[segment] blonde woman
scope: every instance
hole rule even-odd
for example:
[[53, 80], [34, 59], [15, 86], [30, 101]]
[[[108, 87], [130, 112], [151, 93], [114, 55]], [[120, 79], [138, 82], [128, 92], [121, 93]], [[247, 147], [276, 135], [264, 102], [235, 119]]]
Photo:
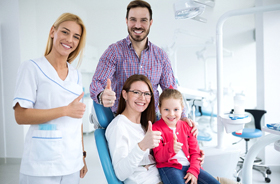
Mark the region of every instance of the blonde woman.
[[82, 53], [85, 45], [86, 33], [86, 29], [82, 20], [76, 15], [69, 13], [63, 13], [55, 22], [50, 30], [45, 55], [37, 59], [33, 59], [23, 62], [19, 68], [13, 105], [16, 120], [19, 125], [26, 124], [30, 126], [26, 136], [23, 155], [20, 170], [20, 184], [78, 184], [80, 179], [84, 177], [87, 172], [87, 168], [85, 160], [85, 153], [83, 143], [82, 118], [85, 110], [85, 106], [81, 101], [83, 96], [83, 92], [81, 74], [69, 64], [80, 54], [79, 62], [81, 61]]

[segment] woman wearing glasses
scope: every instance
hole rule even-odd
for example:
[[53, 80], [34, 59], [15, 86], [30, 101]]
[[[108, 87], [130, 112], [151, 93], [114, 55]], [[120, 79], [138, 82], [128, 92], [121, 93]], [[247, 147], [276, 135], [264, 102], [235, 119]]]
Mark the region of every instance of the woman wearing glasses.
[[152, 122], [155, 122], [156, 118], [155, 111], [155, 106], [152, 86], [148, 78], [143, 75], [133, 75], [128, 78], [123, 86], [116, 117], [108, 126], [105, 134], [107, 139], [114, 169], [117, 177], [126, 184], [133, 183], [139, 183], [156, 184], [161, 182], [158, 171], [155, 165], [155, 161], [153, 157], [150, 153], [150, 149], [158, 146], [162, 134], [158, 131], [152, 131]]

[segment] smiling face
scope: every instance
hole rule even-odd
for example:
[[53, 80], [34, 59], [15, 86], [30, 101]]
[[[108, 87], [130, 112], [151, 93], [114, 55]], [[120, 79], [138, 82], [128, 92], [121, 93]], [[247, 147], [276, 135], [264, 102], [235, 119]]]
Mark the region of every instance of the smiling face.
[[53, 51], [57, 52], [60, 56], [64, 56], [68, 57], [68, 55], [76, 49], [79, 44], [80, 39], [81, 37], [82, 29], [80, 25], [73, 21], [65, 21], [60, 24], [57, 29], [53, 27], [52, 26], [51, 32], [51, 36], [53, 39], [53, 46], [52, 51]]
[[131, 40], [138, 42], [146, 41], [147, 36], [149, 33], [150, 27], [152, 24], [153, 20], [150, 20], [150, 16], [149, 12], [147, 8], [139, 7], [134, 8], [130, 9], [128, 16], [128, 17], [126, 20], [128, 31]]
[[169, 127], [176, 128], [177, 121], [180, 120], [182, 112], [183, 107], [182, 106], [181, 99], [167, 98], [162, 100], [160, 110], [161, 116], [162, 118]]
[[[145, 82], [141, 81], [137, 81], [132, 83], [128, 92], [127, 93], [124, 89], [122, 92], [123, 98], [125, 99], [126, 103], [126, 109], [127, 109], [131, 112], [137, 113], [141, 113], [146, 110], [151, 100], [151, 96], [148, 96], [147, 94], [150, 93], [151, 93], [148, 86]], [[139, 92], [145, 92], [145, 93], [140, 95], [136, 93], [134, 93], [138, 91]], [[146, 92], [146, 95], [145, 94]]]

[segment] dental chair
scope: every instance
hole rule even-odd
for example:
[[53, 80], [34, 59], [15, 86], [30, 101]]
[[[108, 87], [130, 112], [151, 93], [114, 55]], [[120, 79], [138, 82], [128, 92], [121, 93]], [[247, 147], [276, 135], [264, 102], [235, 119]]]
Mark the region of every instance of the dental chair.
[[105, 135], [105, 131], [107, 127], [114, 117], [114, 116], [110, 108], [107, 108], [102, 105], [98, 104], [94, 101], [93, 104], [95, 112], [98, 122], [96, 121], [92, 122], [94, 123], [96, 128], [97, 128], [94, 132], [95, 137], [96, 145], [98, 152], [99, 157], [106, 179], [109, 184], [123, 184], [116, 176], [112, 165], [112, 161], [110, 155]]
[[[240, 157], [241, 161], [239, 161], [237, 165], [239, 168], [237, 171], [237, 182], [239, 182], [241, 180], [239, 176], [240, 173], [242, 169], [245, 157], [248, 151], [248, 142], [251, 140], [249, 139], [258, 138], [262, 136], [261, 125], [261, 120], [262, 116], [267, 112], [265, 110], [251, 109], [245, 109], [245, 112], [247, 112], [251, 114], [253, 116], [254, 120], [255, 128], [244, 128], [242, 132], [242, 134], [234, 132], [231, 134], [234, 136], [244, 139], [246, 143], [245, 155], [244, 157]], [[269, 179], [268, 174], [271, 174], [271, 172], [270, 168], [264, 165], [262, 165], [262, 161], [260, 158], [256, 158], [254, 161], [253, 165], [253, 169], [261, 173], [265, 179], [265, 180], [268, 184], [270, 181], [270, 177]]]

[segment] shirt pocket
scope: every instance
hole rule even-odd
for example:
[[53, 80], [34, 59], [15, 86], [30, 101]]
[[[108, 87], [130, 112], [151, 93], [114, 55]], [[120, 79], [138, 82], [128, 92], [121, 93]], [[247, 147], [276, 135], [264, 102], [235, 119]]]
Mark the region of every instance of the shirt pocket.
[[60, 159], [61, 159], [62, 155], [61, 153], [62, 147], [62, 132], [59, 130], [34, 130], [33, 135], [31, 141], [31, 150], [30, 155], [32, 160], [37, 161], [54, 161]]

